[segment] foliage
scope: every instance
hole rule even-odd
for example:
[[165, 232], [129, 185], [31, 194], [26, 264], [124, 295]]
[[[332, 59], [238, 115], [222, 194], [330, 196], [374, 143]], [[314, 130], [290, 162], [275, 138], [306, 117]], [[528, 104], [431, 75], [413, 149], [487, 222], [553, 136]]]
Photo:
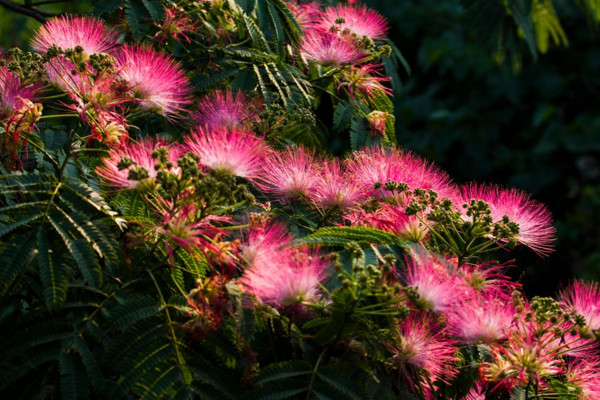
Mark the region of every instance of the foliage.
[[[385, 20], [367, 8], [268, 0], [159, 1], [155, 0], [114, 0], [96, 4], [90, 15], [52, 19], [38, 30], [32, 45], [40, 55], [16, 50], [0, 54], [0, 329], [0, 397], [15, 398], [389, 399], [396, 398], [467, 398], [485, 394], [490, 398], [589, 395], [598, 379], [599, 286], [577, 281], [554, 298], [526, 298], [498, 260], [505, 251], [520, 246], [547, 255], [555, 232], [547, 208], [520, 191], [489, 185], [455, 185], [441, 169], [397, 144], [404, 124], [391, 98], [407, 60], [385, 35]], [[502, 2], [502, 20], [512, 20], [512, 35], [522, 34], [532, 53], [547, 51], [549, 41], [567, 43], [551, 1], [532, 2]], [[487, 15], [498, 4], [465, 2], [466, 15]], [[330, 10], [350, 10], [350, 17], [326, 21]], [[310, 30], [317, 34], [318, 46], [310, 48]]]

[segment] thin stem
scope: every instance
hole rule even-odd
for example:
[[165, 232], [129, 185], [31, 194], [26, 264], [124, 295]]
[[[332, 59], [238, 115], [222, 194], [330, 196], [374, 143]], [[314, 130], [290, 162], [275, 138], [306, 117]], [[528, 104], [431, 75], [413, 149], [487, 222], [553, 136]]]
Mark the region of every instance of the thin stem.
[[313, 389], [315, 377], [320, 364], [328, 348], [327, 346], [320, 354], [315, 365], [311, 374], [311, 377], [307, 393], [305, 400], [310, 400], [311, 398], [311, 394]]

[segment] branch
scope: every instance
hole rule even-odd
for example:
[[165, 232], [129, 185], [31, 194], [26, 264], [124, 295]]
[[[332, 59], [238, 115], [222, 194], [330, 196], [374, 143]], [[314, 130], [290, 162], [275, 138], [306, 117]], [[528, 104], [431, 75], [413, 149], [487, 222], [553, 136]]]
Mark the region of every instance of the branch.
[[54, 13], [47, 12], [39, 10], [7, 0], [0, 0], [0, 6], [1, 6], [9, 10], [35, 19], [40, 22], [45, 22], [47, 17], [54, 16]]

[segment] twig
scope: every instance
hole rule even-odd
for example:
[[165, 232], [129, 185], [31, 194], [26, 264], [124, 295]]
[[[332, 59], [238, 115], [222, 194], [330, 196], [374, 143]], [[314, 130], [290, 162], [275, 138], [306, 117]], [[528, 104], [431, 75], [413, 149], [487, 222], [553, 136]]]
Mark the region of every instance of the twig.
[[34, 8], [23, 5], [7, 0], [0, 0], [0, 6], [5, 8], [11, 11], [33, 18], [40, 22], [45, 22], [47, 17], [55, 16], [57, 14], [44, 11], [38, 10]]

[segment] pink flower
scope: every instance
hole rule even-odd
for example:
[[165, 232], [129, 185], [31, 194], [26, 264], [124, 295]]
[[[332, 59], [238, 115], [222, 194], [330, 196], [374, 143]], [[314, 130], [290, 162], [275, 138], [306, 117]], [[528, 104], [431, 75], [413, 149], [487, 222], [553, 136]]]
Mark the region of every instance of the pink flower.
[[124, 116], [117, 112], [100, 110], [93, 118], [89, 118], [88, 120], [91, 124], [91, 137], [112, 147], [124, 144], [128, 141], [129, 137], [127, 121]]
[[[9, 114], [14, 111], [20, 109], [27, 101], [35, 102], [40, 93], [42, 83], [38, 82], [32, 83], [26, 82], [14, 72], [10, 70], [5, 66], [0, 65], [0, 116]], [[0, 60], [4, 59], [9, 62], [11, 59], [5, 59], [0, 50]]]
[[279, 252], [278, 256], [270, 260], [262, 260], [254, 263], [252, 267], [246, 270], [240, 280], [247, 291], [265, 303], [283, 309], [290, 307], [306, 301], [317, 301], [319, 284], [327, 274], [326, 269], [328, 262], [321, 259], [316, 251], [287, 249]]
[[[406, 205], [408, 199], [403, 195], [397, 195], [385, 189], [385, 184], [389, 181], [407, 184], [412, 191], [417, 188], [437, 191], [439, 198], [451, 196], [454, 192], [454, 188], [447, 174], [418, 156], [408, 151], [403, 151], [399, 149], [385, 149], [377, 147], [354, 152], [351, 158], [346, 161], [346, 168], [352, 176], [352, 179], [358, 183], [368, 195], [379, 198], [389, 198], [394, 201]], [[381, 189], [375, 189], [376, 182], [382, 184]]]
[[[96, 173], [103, 178], [106, 185], [120, 189], [135, 189], [142, 190], [154, 188], [157, 171], [155, 170], [156, 160], [152, 157], [152, 153], [159, 147], [166, 147], [168, 151], [170, 161], [175, 165], [177, 160], [181, 154], [180, 149], [161, 140], [157, 140], [152, 138], [146, 138], [136, 143], [131, 142], [110, 151], [108, 157], [103, 159], [103, 164], [96, 169]], [[140, 168], [146, 171], [147, 177], [141, 180], [137, 180], [129, 179], [130, 170], [135, 170]], [[131, 165], [123, 169], [119, 169], [119, 165], [123, 158], [131, 160]], [[178, 167], [173, 167], [172, 171], [176, 172]]]
[[490, 295], [504, 297], [508, 299], [513, 291], [520, 288], [520, 284], [511, 280], [509, 276], [504, 275], [504, 271], [507, 267], [507, 264], [499, 264], [494, 261], [490, 261], [477, 264], [465, 264], [460, 267], [460, 275], [464, 280], [467, 286], [471, 288], [476, 294], [483, 295]]
[[33, 49], [44, 54], [53, 44], [64, 50], [69, 49], [73, 49], [78, 46], [82, 46], [84, 54], [105, 53], [111, 53], [118, 42], [119, 34], [104, 24], [101, 20], [94, 18], [82, 16], [62, 16], [51, 19], [41, 26], [33, 39], [32, 44]]
[[433, 393], [437, 390], [435, 383], [439, 381], [449, 383], [458, 372], [453, 364], [457, 361], [455, 342], [447, 338], [433, 317], [425, 313], [412, 313], [407, 320], [400, 323], [398, 327], [398, 341], [394, 343], [388, 343], [387, 346], [393, 353], [391, 361], [394, 366], [402, 371], [415, 391], [419, 391], [428, 399], [433, 399]]
[[292, 14], [303, 31], [308, 31], [316, 28], [322, 16], [321, 5], [315, 2], [310, 2], [303, 4], [298, 4], [298, 1], [290, 2], [292, 1], [287, 1], [287, 4]]
[[384, 94], [391, 97], [394, 94], [390, 88], [383, 85], [383, 82], [388, 82], [392, 79], [390, 77], [382, 76], [379, 70], [382, 64], [365, 64], [360, 66], [352, 66], [349, 70], [344, 70], [344, 74], [341, 81], [338, 86], [338, 90], [343, 87], [347, 89], [351, 98], [359, 101], [368, 103], [372, 99], [379, 95]]
[[486, 400], [485, 390], [483, 388], [483, 384], [482, 386], [481, 382], [477, 381], [476, 383], [475, 381], [475, 387], [472, 388], [466, 396], [461, 399], [463, 400]]
[[406, 272], [403, 274], [404, 282], [416, 293], [417, 297], [411, 299], [419, 308], [436, 312], [446, 312], [452, 308], [455, 304], [460, 303], [467, 293], [467, 291], [460, 287], [456, 274], [449, 271], [443, 260], [436, 258], [424, 249], [417, 249], [406, 261]]
[[496, 186], [471, 184], [463, 187], [459, 198], [455, 203], [458, 208], [464, 203], [469, 203], [472, 199], [485, 201], [490, 207], [492, 220], [499, 223], [505, 215], [513, 222], [519, 225], [518, 242], [530, 248], [538, 254], [542, 256], [549, 254], [553, 250], [551, 244], [554, 240], [556, 231], [552, 224], [552, 220], [550, 212], [544, 205], [530, 198], [527, 194], [516, 189], [502, 189]]
[[190, 135], [185, 138], [185, 142], [190, 151], [199, 156], [201, 164], [215, 170], [222, 170], [230, 172], [234, 175], [248, 179], [254, 179], [258, 174], [267, 151], [267, 146], [265, 142], [262, 138], [256, 136], [250, 132], [239, 129], [231, 130], [224, 128], [220, 128], [213, 130], [205, 130], [201, 128], [196, 128]]
[[578, 314], [582, 315], [586, 320], [586, 327], [591, 332], [600, 329], [600, 285], [596, 282], [586, 282], [582, 280], [575, 280], [571, 285], [559, 293], [559, 299], [563, 306], [569, 311], [574, 311]]
[[240, 244], [241, 256], [250, 268], [256, 265], [267, 264], [271, 261], [277, 259], [282, 251], [287, 247], [292, 239], [292, 237], [283, 224], [277, 222], [255, 221], [251, 221], [250, 227], [247, 232], [245, 240]]
[[503, 296], [498, 296], [494, 294], [485, 294], [481, 295], [475, 295], [462, 301], [454, 306], [446, 312], [448, 330], [451, 335], [457, 338], [463, 343], [470, 345], [474, 345], [482, 342], [488, 342], [503, 339], [513, 322], [516, 312], [510, 300]]
[[190, 103], [189, 95], [192, 90], [181, 66], [169, 56], [156, 52], [150, 48], [124, 45], [116, 55], [118, 75], [127, 82], [142, 109], [160, 114], [168, 118], [175, 118], [183, 111], [185, 106]]
[[218, 90], [202, 98], [198, 104], [198, 110], [191, 116], [200, 127], [210, 130], [222, 128], [225, 129], [251, 129], [253, 122], [258, 122], [259, 118], [255, 110], [260, 106], [248, 101], [244, 93], [240, 91], [235, 93], [230, 90]]
[[362, 191], [355, 182], [351, 181], [344, 172], [338, 160], [324, 160], [321, 165], [311, 190], [307, 192], [307, 197], [318, 207], [325, 209], [338, 209], [343, 211], [354, 205], [362, 196]]
[[330, 7], [326, 9], [319, 25], [320, 28], [326, 31], [334, 30], [355, 35], [361, 40], [364, 35], [373, 39], [383, 39], [388, 28], [385, 18], [376, 11], [363, 6], [339, 5], [335, 7]]
[[583, 400], [595, 400], [600, 399], [600, 360], [597, 356], [590, 359], [579, 359], [568, 364], [566, 373], [568, 383], [575, 385], [581, 390], [581, 394], [579, 398]]
[[301, 147], [288, 147], [281, 151], [274, 151], [266, 158], [264, 162], [256, 183], [260, 190], [266, 193], [274, 196], [281, 202], [287, 202], [293, 199], [304, 196], [314, 187], [318, 174], [314, 152]]
[[345, 64], [352, 64], [364, 58], [365, 54], [351, 41], [328, 32], [310, 31], [305, 35], [300, 51], [301, 55], [308, 60], [327, 66], [339, 66]]
[[162, 24], [158, 26], [159, 30], [156, 34], [155, 37], [160, 39], [160, 43], [163, 43], [166, 38], [172, 38], [176, 41], [182, 41], [184, 40], [188, 43], [192, 43], [187, 33], [192, 33], [199, 28], [195, 23], [195, 21], [190, 17], [186, 15], [184, 10], [179, 9], [174, 6], [164, 7], [165, 13], [165, 18]]

